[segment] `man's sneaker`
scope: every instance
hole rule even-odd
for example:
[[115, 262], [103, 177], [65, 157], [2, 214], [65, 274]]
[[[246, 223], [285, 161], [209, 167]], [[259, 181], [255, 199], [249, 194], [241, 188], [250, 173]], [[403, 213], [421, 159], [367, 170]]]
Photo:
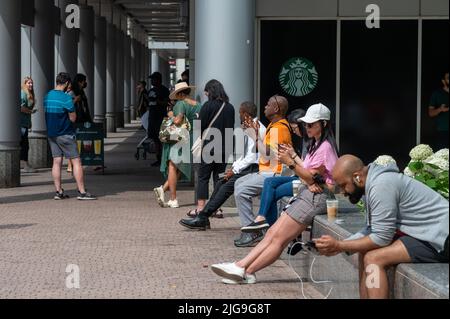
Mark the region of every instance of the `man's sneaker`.
[[234, 242], [235, 246], [238, 247], [252, 247], [256, 246], [259, 242], [263, 240], [265, 233], [264, 231], [256, 231], [258, 232], [246, 233], [241, 233], [242, 235], [240, 239], [240, 240]]
[[165, 207], [170, 208], [178, 208], [180, 207], [177, 199], [173, 200], [169, 200], [165, 206]]
[[250, 284], [254, 284], [257, 282], [256, 277], [255, 275], [249, 274], [245, 274], [245, 278], [244, 279], [240, 281], [236, 281], [228, 279], [222, 279], [222, 283], [229, 285], [237, 285]]
[[154, 189], [155, 196], [158, 203], [161, 207], [165, 207], [165, 193], [163, 187], [164, 186], [160, 186], [160, 187]]
[[253, 222], [247, 226], [242, 227], [241, 230], [241, 231], [245, 233], [249, 233], [258, 232], [259, 231], [268, 229], [270, 226], [266, 220], [262, 220], [264, 221], [257, 222]]
[[61, 193], [57, 192], [56, 193], [54, 199], [55, 200], [62, 200], [67, 199], [70, 197], [64, 193], [64, 191], [63, 189]]
[[237, 266], [235, 263], [223, 263], [219, 264], [215, 264], [211, 266], [211, 269], [214, 273], [223, 278], [235, 281], [243, 281], [245, 277], [245, 269]]
[[79, 192], [78, 198], [76, 199], [81, 200], [97, 200], [97, 198], [89, 193], [84, 193], [84, 194]]

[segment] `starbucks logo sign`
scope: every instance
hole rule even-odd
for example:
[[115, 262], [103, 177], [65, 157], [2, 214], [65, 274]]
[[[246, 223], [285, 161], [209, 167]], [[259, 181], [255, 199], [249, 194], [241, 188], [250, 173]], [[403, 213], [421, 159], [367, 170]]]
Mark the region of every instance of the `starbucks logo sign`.
[[319, 77], [316, 69], [313, 63], [307, 59], [299, 57], [295, 57], [287, 61], [283, 66], [279, 76], [280, 85], [286, 93], [292, 96], [300, 97], [305, 96], [312, 92], [317, 85]]

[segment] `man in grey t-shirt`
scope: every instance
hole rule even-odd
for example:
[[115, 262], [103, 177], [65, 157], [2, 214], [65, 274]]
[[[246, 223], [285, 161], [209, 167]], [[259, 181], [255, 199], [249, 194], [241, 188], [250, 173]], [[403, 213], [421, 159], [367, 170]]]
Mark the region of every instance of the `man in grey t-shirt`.
[[[360, 272], [360, 298], [388, 298], [388, 285], [386, 273], [387, 267], [403, 263], [448, 263], [449, 259], [448, 245], [449, 239], [449, 202], [438, 193], [425, 185], [401, 173], [395, 164], [384, 166], [373, 164], [366, 167], [358, 157], [347, 155], [339, 159], [333, 171], [333, 178], [351, 202], [355, 204], [365, 195], [366, 199], [367, 228], [344, 241], [339, 241], [329, 236], [325, 236], [315, 240], [317, 249], [324, 255], [333, 256], [343, 252], [352, 253], [361, 253]], [[366, 277], [375, 271], [379, 274], [379, 282], [373, 287], [366, 287]]]

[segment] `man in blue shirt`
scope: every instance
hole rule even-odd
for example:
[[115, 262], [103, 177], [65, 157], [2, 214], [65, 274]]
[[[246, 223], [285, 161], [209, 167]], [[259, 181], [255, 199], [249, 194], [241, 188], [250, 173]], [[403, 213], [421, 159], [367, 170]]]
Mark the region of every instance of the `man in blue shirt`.
[[84, 184], [84, 176], [81, 161], [78, 151], [75, 133], [73, 125], [76, 121], [76, 112], [71, 96], [66, 93], [71, 82], [70, 75], [66, 73], [60, 73], [56, 79], [56, 88], [48, 93], [44, 99], [44, 104], [48, 138], [52, 153], [53, 159], [53, 168], [52, 173], [56, 189], [55, 200], [62, 200], [68, 198], [61, 186], [61, 169], [64, 157], [72, 161], [75, 180], [76, 180], [79, 192], [78, 200], [93, 200], [97, 199], [86, 191]]

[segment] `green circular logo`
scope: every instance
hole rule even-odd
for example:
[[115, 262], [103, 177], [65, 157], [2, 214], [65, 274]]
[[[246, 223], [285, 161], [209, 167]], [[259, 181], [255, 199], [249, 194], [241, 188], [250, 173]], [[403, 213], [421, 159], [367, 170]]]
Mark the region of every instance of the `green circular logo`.
[[313, 63], [307, 59], [299, 57], [295, 57], [287, 61], [283, 66], [279, 76], [280, 85], [286, 93], [292, 96], [300, 97], [305, 96], [313, 91], [317, 85], [319, 77], [316, 69]]

